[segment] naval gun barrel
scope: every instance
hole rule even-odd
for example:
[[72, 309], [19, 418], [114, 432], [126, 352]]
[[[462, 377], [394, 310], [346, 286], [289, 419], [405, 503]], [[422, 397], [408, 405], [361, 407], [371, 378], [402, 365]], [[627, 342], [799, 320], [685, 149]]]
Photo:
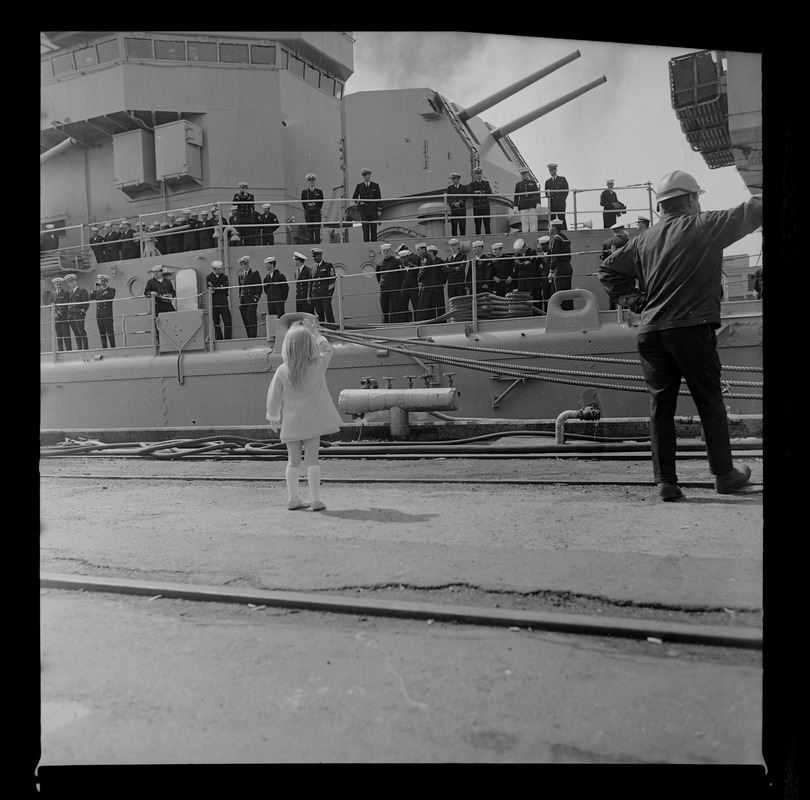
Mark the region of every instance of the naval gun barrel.
[[40, 166], [73, 146], [78, 144], [76, 140], [72, 138], [68, 138], [46, 151], [40, 155]]
[[464, 121], [481, 113], [524, 88], [563, 66], [580, 57], [580, 51], [576, 50], [548, 66], [541, 69], [482, 100], [462, 110], [458, 114], [459, 118]]
[[607, 78], [603, 76], [523, 116], [499, 128], [495, 128], [491, 132], [494, 139], [498, 139], [513, 132], [540, 117], [569, 102], [577, 97], [606, 82]]

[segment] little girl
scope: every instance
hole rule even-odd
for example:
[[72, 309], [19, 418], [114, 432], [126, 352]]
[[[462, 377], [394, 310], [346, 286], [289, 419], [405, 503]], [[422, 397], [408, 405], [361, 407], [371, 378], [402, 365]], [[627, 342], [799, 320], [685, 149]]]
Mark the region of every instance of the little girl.
[[[326, 509], [320, 498], [320, 472], [319, 457], [320, 435], [339, 432], [341, 419], [327, 388], [325, 374], [333, 354], [333, 347], [316, 329], [314, 315], [303, 313], [289, 314], [299, 318], [287, 330], [282, 347], [282, 363], [275, 372], [268, 391], [266, 415], [272, 429], [281, 431], [280, 440], [286, 444], [288, 452], [286, 475], [289, 510], [307, 508], [310, 512]], [[312, 502], [306, 503], [300, 498], [298, 489], [302, 450]]]

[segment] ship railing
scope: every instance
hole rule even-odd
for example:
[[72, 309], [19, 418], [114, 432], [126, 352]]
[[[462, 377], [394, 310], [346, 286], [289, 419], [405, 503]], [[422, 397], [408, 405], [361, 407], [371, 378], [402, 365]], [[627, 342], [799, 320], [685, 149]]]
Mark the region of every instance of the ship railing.
[[[274, 244], [301, 245], [317, 243], [316, 229], [327, 229], [331, 242], [348, 241], [348, 231], [362, 226], [357, 205], [353, 199], [337, 197], [323, 199], [325, 209], [331, 204], [339, 204], [339, 214], [326, 213], [320, 222], [310, 223], [297, 218], [304, 215], [299, 200], [253, 200], [254, 207], [268, 202], [280, 220], [272, 235]], [[452, 215], [446, 201], [447, 192], [440, 192], [402, 196], [384, 197], [377, 201], [382, 209], [391, 209], [402, 204], [422, 201], [442, 204], [444, 208], [414, 215], [383, 215], [374, 222], [383, 233], [399, 226], [409, 228], [410, 237], [429, 234], [416, 227], [435, 220], [444, 222], [444, 235], [450, 235]], [[160, 247], [160, 242], [191, 232], [197, 234], [202, 232], [202, 227], [191, 228], [187, 225], [168, 227], [167, 218], [181, 216], [178, 210], [164, 210], [139, 214], [132, 233], [141, 256], [164, 255], [185, 250], [185, 246]], [[571, 194], [571, 207], [562, 212], [574, 228], [591, 223], [590, 227], [602, 227], [593, 223], [593, 219], [584, 220], [586, 215], [596, 215], [598, 223], [606, 210], [598, 205], [598, 197], [605, 187], [562, 190], [538, 190], [538, 227], [547, 229], [557, 212], [552, 212], [548, 200], [551, 195], [566, 193]], [[221, 252], [224, 244], [270, 244], [262, 238], [262, 232], [273, 226], [262, 223], [233, 222], [220, 216], [214, 226], [215, 245]], [[54, 233], [62, 230], [68, 237], [68, 243], [55, 249], [68, 252], [90, 248], [97, 255], [103, 245], [90, 243], [89, 228], [120, 224], [128, 220], [124, 217], [99, 223], [64, 226], [53, 229]], [[488, 198], [492, 203], [489, 219], [506, 216], [510, 228], [503, 234], [510, 235], [519, 224], [513, 213], [505, 215], [502, 211], [515, 209], [515, 195], [492, 193], [487, 195], [467, 194], [466, 215], [460, 219], [476, 220], [472, 203], [473, 197]], [[632, 228], [632, 214], [644, 213], [653, 223], [657, 216], [652, 185], [648, 183], [614, 186], [614, 192], [647, 193], [643, 201], [629, 203], [621, 212]], [[230, 200], [183, 207], [183, 215], [201, 209], [209, 213], [213, 205], [222, 209]], [[589, 203], [583, 204], [582, 198], [587, 195]]]

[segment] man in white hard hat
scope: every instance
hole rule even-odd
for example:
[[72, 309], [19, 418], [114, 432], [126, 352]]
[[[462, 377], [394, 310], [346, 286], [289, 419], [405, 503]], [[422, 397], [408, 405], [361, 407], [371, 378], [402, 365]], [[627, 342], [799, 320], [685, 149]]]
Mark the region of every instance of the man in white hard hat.
[[669, 501], [683, 497], [676, 474], [676, 432], [674, 420], [682, 378], [685, 380], [700, 417], [711, 472], [717, 493], [731, 494], [749, 482], [750, 467], [733, 467], [726, 410], [721, 384], [721, 367], [716, 348], [716, 330], [720, 326], [722, 257], [725, 248], [757, 229], [762, 223], [762, 201], [759, 195], [727, 211], [701, 211], [699, 195], [703, 193], [694, 177], [678, 169], [662, 177], [656, 192], [661, 221], [610, 256], [600, 265], [599, 278], [612, 298], [621, 306], [640, 312], [638, 347], [645, 379], [651, 394], [650, 424], [653, 470], [662, 500]]
[[218, 259], [211, 262], [212, 272], [207, 275], [207, 287], [211, 295], [211, 320], [216, 340], [231, 339], [232, 333], [232, 319], [229, 304], [229, 281], [224, 269], [224, 263]]

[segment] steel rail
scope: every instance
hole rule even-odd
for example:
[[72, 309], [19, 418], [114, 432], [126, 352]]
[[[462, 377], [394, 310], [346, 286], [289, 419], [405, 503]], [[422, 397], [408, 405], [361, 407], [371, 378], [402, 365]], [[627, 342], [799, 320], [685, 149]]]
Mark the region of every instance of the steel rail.
[[615, 637], [706, 645], [761, 650], [763, 641], [762, 629], [623, 618], [605, 618], [586, 615], [467, 606], [453, 606], [425, 603], [345, 597], [325, 597], [318, 593], [253, 589], [46, 573], [40, 573], [40, 588], [88, 591], [206, 602], [233, 603], [321, 612], [351, 614], [501, 627], [512, 627], [581, 635]]

